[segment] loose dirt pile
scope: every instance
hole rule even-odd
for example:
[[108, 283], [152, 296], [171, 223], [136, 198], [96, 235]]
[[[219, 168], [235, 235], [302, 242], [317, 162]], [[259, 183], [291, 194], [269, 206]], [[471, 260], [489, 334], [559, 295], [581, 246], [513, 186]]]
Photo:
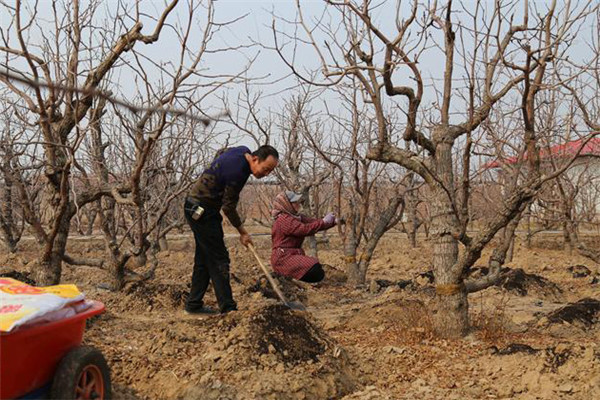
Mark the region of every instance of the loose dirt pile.
[[514, 269], [504, 268], [501, 274], [501, 280], [498, 285], [499, 286], [520, 296], [525, 296], [531, 293], [539, 297], [548, 299], [559, 300], [561, 299], [562, 291], [559, 286], [547, 279], [536, 274], [526, 273], [522, 268]]
[[583, 329], [588, 329], [598, 325], [598, 317], [600, 313], [600, 301], [590, 298], [580, 299], [577, 303], [572, 303], [551, 313], [548, 317], [548, 320], [552, 323], [566, 323], [578, 326]]
[[215, 342], [202, 358], [211, 372], [183, 390], [181, 397], [185, 399], [223, 399], [223, 392], [214, 390], [214, 385], [227, 387], [227, 399], [277, 399], [336, 398], [351, 392], [356, 387], [355, 378], [349, 369], [349, 364], [342, 350], [303, 313], [293, 312], [280, 305], [273, 304], [248, 312], [238, 313], [221, 326], [215, 337]]
[[23, 272], [17, 271], [9, 267], [0, 267], [0, 277], [11, 278], [30, 285], [35, 285], [35, 281], [30, 278], [30, 272]]
[[[151, 398], [216, 399], [275, 399], [336, 398], [352, 392], [357, 386], [344, 351], [305, 313], [294, 312], [279, 304], [268, 304], [249, 310], [201, 319], [182, 316], [158, 323], [154, 320], [110, 317], [95, 322], [89, 334], [94, 337], [93, 344], [102, 349], [113, 368], [113, 377]], [[99, 333], [112, 331], [111, 337], [101, 339]]]
[[171, 310], [183, 308], [190, 289], [190, 283], [185, 284], [165, 283], [157, 283], [150, 281], [142, 281], [127, 285], [123, 290], [124, 297], [110, 305], [117, 309], [124, 307], [131, 309], [144, 309], [148, 311], [157, 310]]

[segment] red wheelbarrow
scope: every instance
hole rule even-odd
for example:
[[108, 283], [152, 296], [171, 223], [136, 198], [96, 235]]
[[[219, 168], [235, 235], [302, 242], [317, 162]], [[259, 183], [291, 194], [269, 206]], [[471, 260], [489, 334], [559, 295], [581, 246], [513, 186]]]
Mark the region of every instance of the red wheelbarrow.
[[109, 368], [101, 352], [90, 346], [81, 346], [86, 319], [103, 312], [105, 307], [101, 302], [93, 301], [91, 307], [84, 311], [67, 318], [29, 327], [25, 326], [12, 332], [0, 333], [0, 399], [31, 399], [36, 398], [98, 400], [110, 399], [111, 391]]

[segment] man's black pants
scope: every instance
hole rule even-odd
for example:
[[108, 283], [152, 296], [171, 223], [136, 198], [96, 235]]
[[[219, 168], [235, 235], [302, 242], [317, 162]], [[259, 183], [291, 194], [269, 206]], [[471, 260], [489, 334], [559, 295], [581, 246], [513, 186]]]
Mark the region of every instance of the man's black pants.
[[230, 261], [228, 252], [224, 242], [224, 234], [222, 226], [222, 217], [219, 209], [201, 206], [205, 209], [203, 216], [196, 220], [191, 217], [199, 204], [190, 199], [186, 199], [184, 212], [186, 219], [194, 234], [195, 242], [195, 254], [191, 288], [185, 309], [192, 312], [203, 307], [203, 299], [211, 279], [221, 313], [238, 309], [234, 300], [233, 300], [229, 273]]

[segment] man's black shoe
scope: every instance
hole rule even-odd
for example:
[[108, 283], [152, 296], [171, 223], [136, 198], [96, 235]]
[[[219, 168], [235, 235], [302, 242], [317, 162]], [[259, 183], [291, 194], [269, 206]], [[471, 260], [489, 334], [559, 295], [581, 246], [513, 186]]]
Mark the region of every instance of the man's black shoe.
[[199, 308], [195, 308], [191, 309], [185, 308], [185, 313], [191, 315], [204, 315], [215, 314], [218, 312], [217, 311], [211, 308], [206, 306], [203, 306]]

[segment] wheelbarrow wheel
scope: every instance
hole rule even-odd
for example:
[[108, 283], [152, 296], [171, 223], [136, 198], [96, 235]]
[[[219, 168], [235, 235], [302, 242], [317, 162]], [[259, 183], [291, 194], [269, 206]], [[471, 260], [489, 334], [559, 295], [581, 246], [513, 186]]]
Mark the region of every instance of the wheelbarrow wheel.
[[61, 361], [54, 376], [51, 391], [51, 399], [88, 400], [94, 399], [101, 400], [109, 400], [111, 397], [111, 385], [109, 368], [104, 357], [100, 351], [93, 347], [89, 346], [80, 346], [70, 351]]

